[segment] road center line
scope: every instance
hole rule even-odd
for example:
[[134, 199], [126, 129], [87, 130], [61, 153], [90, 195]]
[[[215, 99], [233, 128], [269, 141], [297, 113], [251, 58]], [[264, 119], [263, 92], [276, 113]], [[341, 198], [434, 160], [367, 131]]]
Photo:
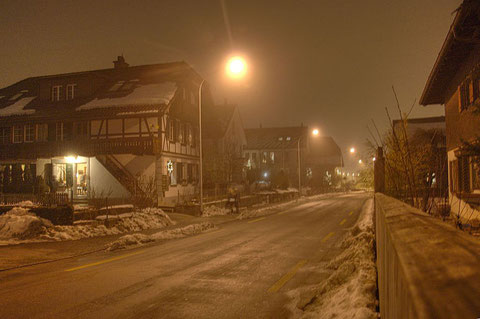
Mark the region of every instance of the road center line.
[[343, 225], [346, 221], [346, 219], [343, 219], [340, 223], [340, 225]]
[[302, 260], [296, 264], [292, 269], [278, 280], [273, 286], [269, 288], [268, 292], [272, 293], [276, 292], [282, 288], [296, 273], [299, 269], [307, 263], [307, 260]]
[[144, 252], [143, 250], [141, 251], [115, 257], [109, 259], [103, 260], [96, 262], [72, 268], [67, 269], [64, 271], [68, 272], [83, 269], [85, 268], [103, 264], [106, 263], [122, 259], [132, 256], [140, 254]]
[[248, 223], [252, 223], [260, 221], [266, 219], [266, 217], [262, 217], [260, 218], [246, 222]]
[[328, 239], [334, 235], [334, 232], [331, 232], [325, 236], [322, 240], [322, 243], [326, 242]]

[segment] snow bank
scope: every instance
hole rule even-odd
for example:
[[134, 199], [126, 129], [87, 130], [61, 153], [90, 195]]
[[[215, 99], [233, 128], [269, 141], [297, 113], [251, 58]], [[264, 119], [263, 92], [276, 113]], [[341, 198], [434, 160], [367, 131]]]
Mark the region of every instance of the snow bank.
[[230, 213], [232, 211], [229, 209], [223, 208], [215, 206], [216, 205], [212, 205], [204, 208], [203, 212], [202, 217], [217, 216], [222, 215], [226, 215]]
[[168, 239], [181, 238], [201, 233], [211, 229], [215, 228], [214, 224], [210, 222], [202, 222], [204, 223], [190, 225], [180, 228], [162, 231], [151, 235], [139, 234], [130, 234], [122, 237], [106, 246], [106, 250], [112, 251], [120, 249], [124, 249], [128, 247], [142, 245], [151, 242], [164, 239]]
[[321, 286], [317, 287], [317, 291], [315, 296], [305, 308], [304, 318], [355, 318], [361, 319], [378, 318], [375, 311], [376, 271], [373, 248], [374, 243], [373, 214], [373, 200], [370, 200], [364, 205], [361, 217], [355, 226], [350, 230], [350, 234], [344, 239], [341, 245], [345, 250], [328, 264], [327, 268], [334, 270], [330, 276]]
[[21, 208], [15, 208], [0, 217], [0, 245], [18, 244], [28, 242], [53, 241], [73, 240], [132, 232], [148, 229], [162, 228], [174, 224], [170, 217], [160, 209], [154, 208], [149, 208], [129, 214], [123, 214], [114, 219], [111, 219], [113, 226], [109, 228], [104, 225], [83, 225], [79, 224], [71, 226], [54, 226], [48, 221], [38, 217]]
[[8, 239], [15, 238], [20, 240], [35, 237], [41, 235], [46, 228], [53, 227], [53, 224], [47, 220], [39, 217], [31, 213], [27, 209], [20, 207], [15, 207], [3, 215], [0, 215], [0, 239]]

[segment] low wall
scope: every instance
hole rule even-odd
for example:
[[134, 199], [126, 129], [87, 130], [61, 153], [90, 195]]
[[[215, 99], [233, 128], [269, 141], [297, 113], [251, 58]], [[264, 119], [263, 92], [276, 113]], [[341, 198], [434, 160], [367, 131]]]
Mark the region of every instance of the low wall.
[[446, 318], [480, 318], [480, 241], [402, 202], [376, 192], [375, 197], [375, 217], [378, 282], [381, 318], [410, 318], [415, 319], [430, 318], [435, 319]]

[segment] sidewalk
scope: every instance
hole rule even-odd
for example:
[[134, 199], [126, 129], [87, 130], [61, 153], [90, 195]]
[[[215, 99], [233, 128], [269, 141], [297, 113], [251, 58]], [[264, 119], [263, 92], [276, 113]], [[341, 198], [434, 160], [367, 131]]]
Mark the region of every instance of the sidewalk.
[[[129, 233], [122, 233], [122, 234], [98, 237], [88, 238], [78, 240], [30, 243], [16, 245], [0, 246], [0, 271], [11, 268], [21, 267], [27, 265], [68, 258], [103, 250], [107, 244]], [[217, 226], [224, 223], [236, 220], [236, 215], [217, 216], [207, 217], [197, 217], [189, 215], [174, 213], [170, 213], [169, 216], [177, 224], [170, 226], [157, 229], [149, 229], [139, 232], [148, 235], [156, 233], [160, 231], [184, 227], [193, 224], [205, 222], [211, 222]]]

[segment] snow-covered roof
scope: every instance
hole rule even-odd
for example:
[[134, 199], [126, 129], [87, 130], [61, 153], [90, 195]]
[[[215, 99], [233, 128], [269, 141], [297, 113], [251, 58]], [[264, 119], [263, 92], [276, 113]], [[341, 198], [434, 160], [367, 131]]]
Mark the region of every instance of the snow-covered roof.
[[35, 113], [35, 109], [30, 109], [24, 110], [25, 106], [29, 104], [30, 102], [36, 98], [37, 97], [23, 97], [18, 100], [14, 103], [4, 108], [0, 108], [0, 116], [5, 116], [22, 115], [26, 115]]
[[158, 83], [142, 85], [138, 85], [132, 92], [124, 96], [120, 96], [101, 98], [96, 98], [93, 100], [76, 108], [77, 111], [105, 108], [130, 106], [145, 105], [156, 105], [169, 104], [177, 89], [177, 85], [172, 82], [161, 82], [163, 83]]

